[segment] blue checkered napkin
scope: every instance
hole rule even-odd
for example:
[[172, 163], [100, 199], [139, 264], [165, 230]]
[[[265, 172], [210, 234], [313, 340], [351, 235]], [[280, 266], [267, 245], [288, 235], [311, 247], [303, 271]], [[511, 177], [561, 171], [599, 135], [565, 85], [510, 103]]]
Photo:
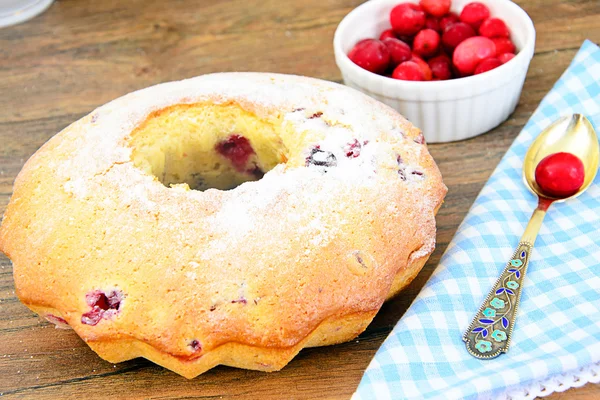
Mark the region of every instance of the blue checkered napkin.
[[454, 237], [434, 274], [379, 350], [366, 371], [353, 399], [449, 399], [528, 398], [592, 381], [600, 382], [600, 175], [584, 194], [573, 200], [552, 206], [543, 224], [532, 254], [509, 352], [492, 360], [478, 360], [467, 353], [462, 337], [483, 300], [512, 254], [537, 203], [535, 198], [524, 186], [521, 175], [522, 160], [534, 137], [559, 116], [571, 113], [581, 113], [589, 117], [596, 129], [600, 128], [600, 49], [590, 41], [586, 41], [567, 70], [546, 97], [508, 151], [483, 189]]

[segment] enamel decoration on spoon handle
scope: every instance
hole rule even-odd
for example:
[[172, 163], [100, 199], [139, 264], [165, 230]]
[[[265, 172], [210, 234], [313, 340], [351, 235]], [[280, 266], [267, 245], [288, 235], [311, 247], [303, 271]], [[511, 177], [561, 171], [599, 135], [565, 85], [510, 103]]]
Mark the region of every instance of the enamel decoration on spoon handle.
[[524, 279], [535, 240], [545, 216], [548, 204], [542, 205], [541, 201], [539, 207], [535, 210], [516, 250], [500, 276], [492, 288], [463, 337], [468, 351], [472, 355], [477, 358], [486, 359], [494, 358], [508, 351], [512, 332], [515, 322]]

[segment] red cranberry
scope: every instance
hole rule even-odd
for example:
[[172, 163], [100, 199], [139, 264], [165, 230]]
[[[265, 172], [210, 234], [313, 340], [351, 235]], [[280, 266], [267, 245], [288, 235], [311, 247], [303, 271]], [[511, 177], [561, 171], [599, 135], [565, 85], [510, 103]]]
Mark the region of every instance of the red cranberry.
[[390, 14], [390, 20], [392, 28], [397, 35], [407, 35], [409, 36], [414, 35], [424, 27], [426, 18], [426, 14], [418, 5], [410, 3], [402, 3], [393, 8]]
[[422, 171], [414, 170], [411, 172], [411, 176], [412, 175], [416, 176], [422, 179], [424, 179], [424, 173]]
[[388, 38], [396, 38], [396, 35], [395, 35], [393, 30], [392, 29], [388, 29], [384, 31], [383, 31], [380, 36], [378, 40], [383, 41]]
[[502, 62], [497, 58], [487, 58], [479, 63], [475, 69], [474, 71], [474, 75], [477, 75], [491, 70], [496, 68], [501, 65], [502, 65]]
[[420, 66], [416, 62], [412, 61], [407, 61], [402, 63], [393, 71], [392, 78], [401, 80], [416, 81], [421, 81], [425, 80], [424, 75]]
[[66, 320], [62, 318], [52, 314], [47, 314], [46, 317], [46, 319], [53, 323], [58, 324], [56, 323], [64, 324], [68, 324]]
[[91, 310], [81, 316], [81, 323], [93, 326], [97, 324], [103, 317], [107, 317], [109, 310], [114, 312], [119, 310], [123, 299], [123, 293], [119, 290], [113, 290], [107, 293], [97, 290], [86, 294], [86, 302], [91, 308]]
[[412, 56], [411, 49], [409, 45], [396, 38], [388, 38], [382, 41], [387, 48], [390, 54], [391, 58], [391, 66], [394, 67], [405, 61], [410, 60]]
[[443, 80], [447, 80], [452, 78], [451, 63], [450, 59], [447, 55], [443, 54], [432, 58], [428, 60], [428, 64], [432, 72], [434, 79]]
[[497, 37], [509, 37], [510, 35], [509, 30], [504, 21], [498, 18], [488, 18], [483, 22], [479, 28], [479, 34], [486, 37], [490, 38]]
[[406, 43], [410, 46], [412, 46], [413, 41], [414, 37], [415, 36], [401, 35], [399, 36], [397, 36], [397, 38], [405, 43]]
[[419, 32], [415, 37], [413, 44], [413, 52], [423, 57], [430, 57], [437, 53], [440, 43], [440, 35], [435, 31], [431, 29], [424, 29]]
[[484, 60], [496, 56], [496, 48], [491, 39], [479, 36], [475, 36], [467, 39], [458, 45], [453, 54], [453, 63], [462, 74], [472, 74], [479, 63]]
[[451, 66], [452, 72], [454, 78], [460, 78], [464, 77], [469, 76], [468, 74], [464, 74], [460, 72], [460, 70], [454, 65], [454, 61]]
[[474, 29], [478, 29], [481, 24], [490, 16], [490, 12], [487, 6], [481, 3], [477, 2], [473, 2], [466, 5], [463, 9], [460, 15], [460, 20], [472, 26]]
[[496, 51], [497, 51], [496, 55], [500, 55], [506, 53], [516, 53], [516, 48], [515, 46], [509, 38], [502, 37], [498, 37], [496, 38], [491, 38], [491, 39], [494, 43], [496, 47]]
[[504, 64], [509, 61], [513, 59], [515, 56], [515, 54], [511, 53], [506, 53], [499, 55], [497, 58]]
[[51, 314], [46, 314], [45, 317], [48, 321], [54, 324], [58, 328], [67, 328], [69, 327], [68, 322], [64, 319], [58, 316]]
[[451, 52], [462, 42], [467, 39], [471, 37], [475, 36], [475, 32], [473, 28], [469, 25], [461, 22], [457, 22], [449, 26], [443, 34], [442, 37], [442, 42], [445, 49]]
[[390, 55], [388, 49], [381, 41], [374, 39], [366, 39], [359, 41], [349, 53], [348, 56], [353, 62], [362, 68], [374, 73], [381, 74], [387, 69], [390, 61]]
[[401, 180], [406, 181], [406, 175], [405, 171], [406, 169], [406, 165], [404, 165], [401, 155], [397, 155], [398, 173]]
[[439, 18], [427, 15], [426, 20], [424, 28], [427, 29], [431, 29], [441, 34], [442, 32], [440, 25], [440, 23]]
[[585, 175], [584, 165], [578, 157], [570, 153], [562, 152], [558, 152], [550, 155], [541, 160], [535, 171], [535, 179], [543, 194], [551, 197], [560, 198], [566, 198], [576, 194], [583, 184]]
[[423, 9], [426, 12], [433, 16], [440, 17], [448, 13], [450, 9], [451, 5], [451, 0], [420, 0], [420, 5]]
[[215, 149], [218, 153], [230, 161], [234, 167], [238, 172], [242, 172], [246, 171], [246, 165], [250, 156], [255, 153], [248, 139], [238, 134], [233, 134], [226, 139], [217, 143]]
[[201, 343], [196, 339], [194, 339], [189, 342], [189, 346], [192, 350], [193, 351], [198, 352], [196, 351], [201, 351], [202, 349]]
[[122, 294], [120, 291], [112, 290], [107, 294], [101, 291], [96, 291], [86, 294], [86, 302], [89, 306], [93, 307], [97, 307], [105, 311], [111, 309], [119, 309], [122, 298]]
[[356, 139], [351, 143], [347, 144], [344, 148], [345, 153], [347, 158], [355, 158], [359, 156], [360, 156], [361, 151], [362, 147], [361, 143]]
[[103, 313], [101, 312], [103, 311], [98, 308], [94, 308], [86, 313], [82, 314], [81, 321], [82, 324], [91, 325], [89, 326], [94, 326], [98, 324], [102, 318]]
[[418, 55], [414, 54], [413, 55], [410, 61], [415, 62], [420, 68], [423, 74], [424, 78], [424, 80], [428, 81], [432, 79], [432, 72], [428, 64], [421, 58]]
[[440, 27], [442, 32], [446, 31], [447, 28], [455, 23], [459, 22], [459, 16], [455, 13], [451, 12], [443, 16], [440, 20]]

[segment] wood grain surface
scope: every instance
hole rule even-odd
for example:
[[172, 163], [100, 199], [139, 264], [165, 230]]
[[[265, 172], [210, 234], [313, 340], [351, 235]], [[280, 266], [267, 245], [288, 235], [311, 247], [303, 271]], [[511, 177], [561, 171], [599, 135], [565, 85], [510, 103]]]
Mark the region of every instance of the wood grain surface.
[[[148, 85], [219, 71], [265, 71], [300, 74], [340, 82], [341, 76], [334, 62], [331, 42], [337, 23], [361, 0], [271, 0], [259, 1], [237, 0], [127, 0], [61, 0], [52, 5], [46, 13], [24, 24], [0, 30], [0, 214], [8, 203], [14, 179], [26, 160], [53, 134], [107, 101]], [[385, 338], [435, 268], [450, 239], [495, 166], [545, 94], [568, 65], [585, 38], [600, 42], [600, 0], [517, 0], [534, 20], [538, 36], [537, 46], [519, 106], [509, 120], [491, 132], [468, 141], [430, 146], [450, 190], [438, 217], [438, 247], [416, 281], [394, 301], [385, 304], [369, 328], [355, 341], [336, 346], [303, 350], [285, 369], [272, 374], [218, 367], [190, 381], [141, 359], [114, 365], [101, 360], [71, 331], [57, 330], [24, 307], [15, 296], [10, 260], [0, 254], [0, 395], [5, 399], [22, 398], [114, 398], [348, 399], [357, 386], [363, 372]], [[600, 385], [589, 385], [553, 395], [548, 399], [600, 399]]]

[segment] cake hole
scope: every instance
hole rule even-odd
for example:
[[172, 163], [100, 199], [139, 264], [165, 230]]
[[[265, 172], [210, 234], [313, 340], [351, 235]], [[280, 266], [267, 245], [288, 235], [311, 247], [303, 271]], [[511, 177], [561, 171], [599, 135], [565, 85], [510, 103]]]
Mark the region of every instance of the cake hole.
[[278, 164], [287, 162], [288, 151], [282, 139], [282, 124], [278, 119], [269, 120], [263, 119], [233, 103], [219, 104], [200, 103], [196, 104], [179, 104], [151, 113], [146, 120], [130, 134], [129, 145], [132, 149], [132, 160], [135, 166], [147, 173], [152, 175], [165, 186], [170, 187], [181, 185], [193, 190], [206, 190], [211, 188], [221, 190], [230, 190], [245, 182], [258, 180]]

